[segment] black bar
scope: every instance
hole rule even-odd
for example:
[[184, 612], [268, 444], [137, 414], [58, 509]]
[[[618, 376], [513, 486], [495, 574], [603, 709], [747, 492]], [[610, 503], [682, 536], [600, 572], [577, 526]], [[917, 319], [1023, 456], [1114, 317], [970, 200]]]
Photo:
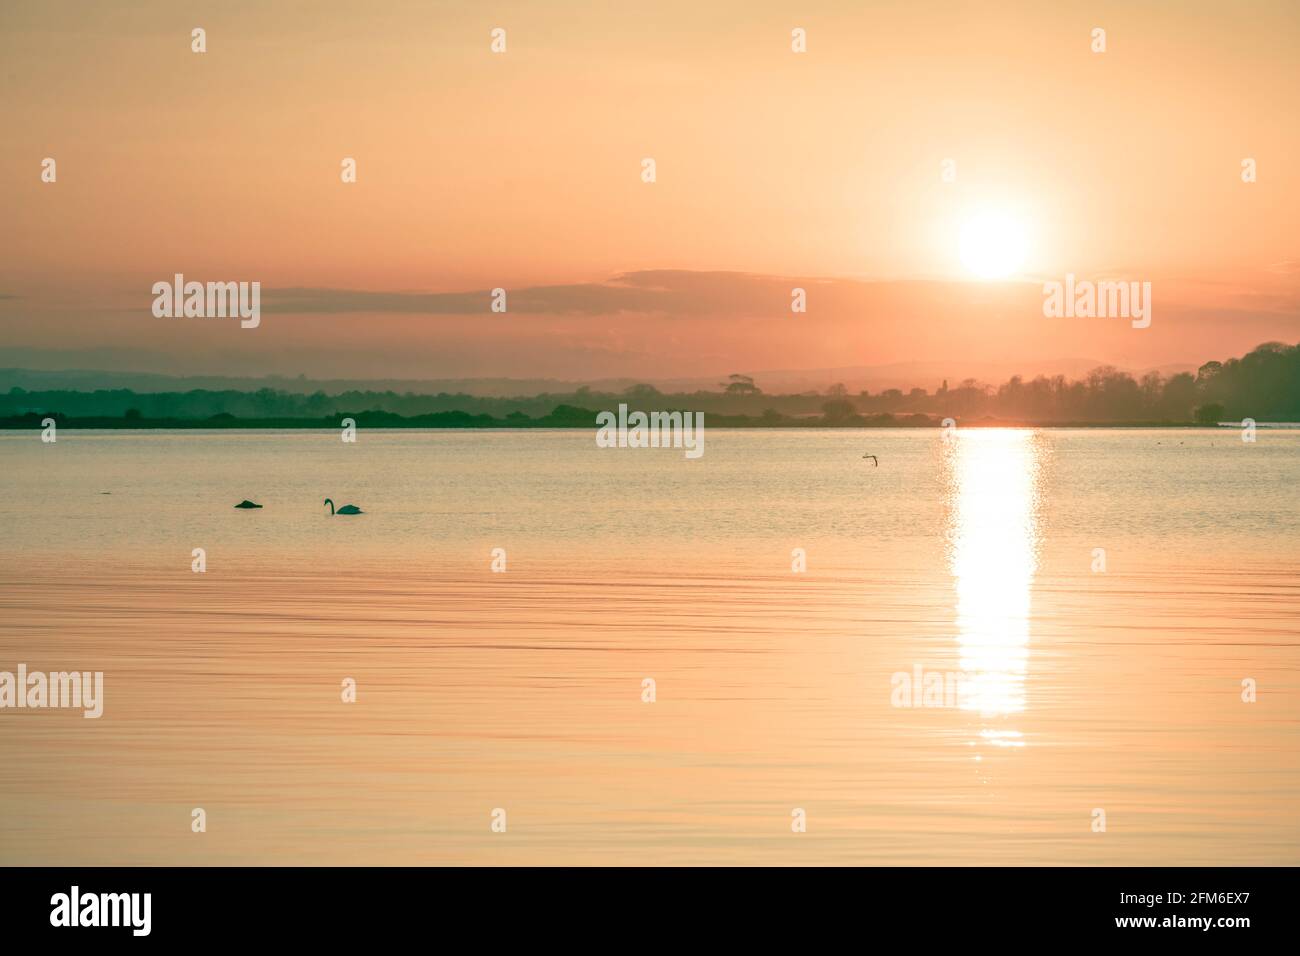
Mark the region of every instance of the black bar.
[[[1176, 947], [1200, 940], [1217, 946], [1295, 936], [1294, 868], [1071, 868], [729, 869], [724, 872], [696, 869], [326, 868], [17, 868], [8, 870], [0, 917], [6, 942], [155, 944], [287, 941], [299, 945], [427, 939], [430, 946], [474, 945], [520, 934], [537, 946], [587, 938], [615, 947], [640, 940], [676, 948], [688, 941], [677, 932], [692, 932], [694, 939], [824, 941], [843, 932], [857, 940], [913, 939], [923, 952], [942, 940], [988, 948], [1011, 942], [1123, 939]], [[135, 935], [144, 925], [143, 895], [135, 909], [116, 899], [122, 926], [52, 926], [70, 912], [72, 886], [77, 886], [81, 907], [78, 920], [100, 910], [100, 894], [149, 894], [148, 935]], [[67, 897], [68, 907], [59, 913], [59, 893]]]

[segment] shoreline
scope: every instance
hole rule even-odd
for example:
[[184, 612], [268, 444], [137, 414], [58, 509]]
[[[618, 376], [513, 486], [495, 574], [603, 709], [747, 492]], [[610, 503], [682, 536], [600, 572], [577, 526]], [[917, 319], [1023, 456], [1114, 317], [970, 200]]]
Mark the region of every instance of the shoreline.
[[[345, 427], [341, 421], [323, 421], [315, 419], [240, 419], [215, 421], [175, 419], [149, 420], [104, 419], [90, 418], [83, 419], [54, 417], [58, 429], [89, 431], [259, 431], [264, 430], [337, 431]], [[355, 416], [357, 428], [369, 430], [491, 431], [574, 430], [598, 430], [596, 422], [559, 422], [539, 420], [534, 424], [498, 420], [455, 424], [410, 419], [403, 421], [369, 421], [363, 415]], [[942, 422], [899, 419], [889, 422], [875, 420], [830, 422], [819, 419], [771, 423], [756, 419], [736, 421], [733, 416], [719, 416], [707, 418], [712, 428], [738, 430], [784, 430], [833, 429], [840, 430], [943, 429]], [[1157, 429], [1239, 429], [1242, 424], [1235, 422], [1212, 423], [1140, 421], [1124, 422], [991, 420], [979, 419], [970, 421], [956, 420], [956, 428]], [[41, 431], [42, 422], [0, 420], [0, 432]], [[1280, 422], [1255, 422], [1255, 428], [1274, 429], [1300, 428], [1300, 423]]]

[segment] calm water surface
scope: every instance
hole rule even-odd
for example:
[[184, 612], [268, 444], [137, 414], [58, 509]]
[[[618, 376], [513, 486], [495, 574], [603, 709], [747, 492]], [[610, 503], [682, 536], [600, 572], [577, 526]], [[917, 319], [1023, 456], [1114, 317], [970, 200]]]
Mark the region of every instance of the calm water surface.
[[[1300, 431], [1262, 429], [1253, 445], [1231, 430], [965, 430], [946, 441], [937, 431], [708, 431], [704, 458], [688, 462], [679, 450], [596, 449], [591, 431], [364, 432], [349, 446], [334, 432], [64, 432], [49, 446], [34, 432], [0, 434], [0, 670], [103, 670], [106, 714], [96, 722], [75, 711], [0, 711], [0, 864], [439, 863], [1300, 864]], [[899, 706], [897, 673], [961, 676], [962, 695], [949, 706]], [[329, 518], [324, 497], [362, 506], [365, 516]], [[490, 572], [492, 548], [506, 549], [507, 573]], [[206, 809], [207, 833], [190, 832], [192, 808]], [[508, 832], [490, 832], [495, 807], [507, 809]], [[791, 833], [792, 809], [807, 811], [807, 833]], [[357, 703], [339, 700], [345, 677], [357, 680]], [[206, 549], [207, 573], [191, 572], [192, 549]], [[1257, 681], [1257, 703], [1242, 702], [1243, 679]], [[655, 680], [657, 701], [642, 703], [643, 679]], [[232, 509], [245, 496], [265, 505], [259, 512]], [[806, 573], [792, 573], [795, 548], [806, 553]], [[1106, 811], [1106, 832], [1092, 832], [1095, 809]]]

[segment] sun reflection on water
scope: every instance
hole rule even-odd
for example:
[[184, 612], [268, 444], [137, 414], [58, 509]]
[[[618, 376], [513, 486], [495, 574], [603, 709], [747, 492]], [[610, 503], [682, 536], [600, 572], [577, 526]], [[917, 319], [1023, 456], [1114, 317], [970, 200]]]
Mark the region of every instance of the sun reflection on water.
[[[1039, 507], [1040, 452], [1033, 431], [1016, 429], [967, 429], [951, 435], [946, 454], [950, 480], [949, 554], [956, 595], [956, 619], [960, 666], [963, 676], [960, 708], [991, 718], [1017, 714], [1025, 710], [1025, 681], [1029, 655], [1032, 586], [1039, 547], [1038, 511]], [[1020, 732], [1003, 726], [985, 726], [978, 735], [984, 744], [1001, 747], [1024, 746]]]

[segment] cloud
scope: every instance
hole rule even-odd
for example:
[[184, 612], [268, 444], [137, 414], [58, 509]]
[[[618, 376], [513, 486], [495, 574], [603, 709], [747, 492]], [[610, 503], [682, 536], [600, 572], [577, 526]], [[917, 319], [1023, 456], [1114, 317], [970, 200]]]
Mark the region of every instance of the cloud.
[[[264, 321], [254, 335], [231, 323], [155, 319], [136, 293], [134, 308], [105, 321], [66, 306], [45, 312], [41, 322], [6, 322], [6, 358], [17, 348], [128, 349], [113, 368], [160, 368], [165, 360], [143, 365], [143, 351], [155, 352], [191, 372], [304, 373], [326, 377], [632, 379], [640, 381], [699, 378], [733, 371], [816, 370], [927, 362], [925, 376], [912, 370], [894, 377], [910, 385], [973, 376], [993, 380], [1060, 369], [1062, 360], [1086, 357], [1090, 363], [1140, 368], [1242, 354], [1263, 341], [1300, 339], [1300, 295], [1288, 278], [1266, 288], [1158, 277], [1152, 328], [1134, 331], [1128, 321], [1045, 319], [1041, 282], [980, 282], [799, 277], [743, 272], [648, 270], [621, 273], [597, 282], [510, 287], [508, 313], [490, 314], [491, 291], [403, 292], [296, 287], [263, 288]], [[807, 290], [807, 313], [791, 312], [791, 289]], [[94, 355], [64, 355], [60, 362], [89, 367]], [[0, 302], [0, 316], [16, 308]]]
[[[602, 282], [507, 288], [509, 313], [586, 316], [605, 316], [623, 313], [677, 315], [735, 315], [789, 311], [791, 289], [797, 286], [805, 288], [865, 289], [868, 284], [844, 279], [799, 279], [734, 272], [699, 272], [680, 270], [655, 270], [624, 273]], [[488, 311], [492, 290], [438, 293], [381, 292], [316, 288], [286, 288], [262, 291], [264, 311], [284, 314], [391, 313], [442, 315], [465, 315]]]

